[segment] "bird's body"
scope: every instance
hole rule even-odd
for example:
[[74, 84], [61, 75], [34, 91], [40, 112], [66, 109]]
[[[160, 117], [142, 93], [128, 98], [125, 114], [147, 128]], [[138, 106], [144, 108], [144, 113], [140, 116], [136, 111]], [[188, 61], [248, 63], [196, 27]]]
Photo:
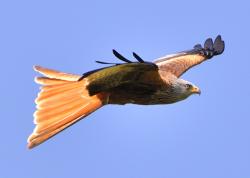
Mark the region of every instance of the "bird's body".
[[[146, 105], [159, 104], [168, 104], [177, 102], [185, 99], [191, 95], [196, 93], [200, 94], [200, 89], [189, 82], [179, 78], [182, 74], [190, 68], [216, 55], [221, 54], [224, 50], [224, 43], [219, 35], [214, 42], [210, 39], [206, 40], [204, 47], [197, 45], [191, 50], [178, 53], [174, 55], [162, 57], [154, 62], [144, 62], [137, 54], [133, 53], [138, 62], [132, 62], [125, 58], [115, 51], [113, 51], [116, 57], [127, 63], [115, 64], [114, 66], [106, 67], [85, 73], [81, 76], [59, 72], [37, 66], [36, 65], [35, 70], [46, 76], [36, 78], [36, 82], [43, 85], [39, 94], [36, 100], [37, 110], [34, 114], [34, 121], [37, 126], [29, 138], [28, 143], [29, 149], [43, 142], [101, 107], [108, 104], [126, 104], [128, 103]], [[98, 61], [99, 63], [110, 64], [105, 62]]]
[[[105, 91], [108, 95], [107, 99], [104, 104], [126, 104], [128, 103], [145, 105], [160, 104], [168, 104], [176, 102], [181, 99], [179, 95], [173, 89], [173, 84], [177, 78], [169, 73], [163, 72], [165, 71], [159, 72], [158, 70], [154, 70], [155, 66], [150, 64], [150, 66], [143, 66], [143, 64], [138, 63], [131, 63], [127, 64], [123, 64], [123, 66], [115, 66], [107, 70], [118, 70], [124, 74], [122, 81], [119, 80], [122, 74], [112, 76], [108, 79], [99, 81], [94, 79], [101, 77], [97, 75], [106, 71], [100, 71], [89, 76], [90, 80], [90, 83], [87, 88], [88, 88], [89, 92], [95, 94], [101, 91]], [[130, 74], [126, 68], [134, 68]], [[140, 71], [141, 66], [142, 70]], [[148, 70], [144, 70], [146, 68]]]
[[108, 98], [105, 104], [124, 104], [128, 103], [141, 104], [152, 104], [152, 96], [156, 93], [164, 88], [169, 87], [160, 76], [157, 69], [156, 65], [152, 63], [126, 63], [102, 70], [92, 74], [87, 77], [90, 83], [87, 88], [88, 88], [90, 94], [94, 94], [105, 91], [108, 95]]

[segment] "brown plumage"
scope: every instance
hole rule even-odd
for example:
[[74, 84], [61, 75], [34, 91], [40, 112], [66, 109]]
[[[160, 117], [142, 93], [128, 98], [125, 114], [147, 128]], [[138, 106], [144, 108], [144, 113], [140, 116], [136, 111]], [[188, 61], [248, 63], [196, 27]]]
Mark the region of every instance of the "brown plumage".
[[32, 148], [40, 144], [99, 108], [107, 104], [123, 104], [130, 103], [147, 105], [152, 104], [168, 104], [180, 101], [195, 93], [200, 93], [199, 88], [189, 82], [179, 78], [184, 73], [192, 67], [204, 61], [222, 53], [224, 50], [224, 42], [219, 35], [214, 42], [210, 38], [206, 40], [203, 48], [201, 45], [196, 45], [194, 49], [167, 56], [160, 58], [153, 63], [144, 61], [140, 56], [135, 53], [132, 54], [139, 62], [134, 62], [130, 61], [114, 50], [114, 55], [125, 63], [120, 64], [97, 61], [98, 63], [107, 64], [114, 64], [114, 66], [106, 67], [88, 72], [81, 76], [72, 74], [64, 73], [44, 68], [36, 65], [33, 69], [45, 76], [35, 78], [35, 82], [42, 85], [41, 90], [35, 101], [37, 109], [34, 114], [34, 122], [36, 126], [33, 132], [28, 139], [28, 147]]

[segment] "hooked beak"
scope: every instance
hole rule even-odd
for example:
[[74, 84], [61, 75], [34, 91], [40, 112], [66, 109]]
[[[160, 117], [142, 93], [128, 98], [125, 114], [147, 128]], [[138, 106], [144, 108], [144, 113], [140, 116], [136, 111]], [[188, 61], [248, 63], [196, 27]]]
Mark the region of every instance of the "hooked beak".
[[201, 91], [198, 87], [194, 86], [191, 90], [191, 92], [195, 94], [199, 94], [200, 96], [201, 92]]

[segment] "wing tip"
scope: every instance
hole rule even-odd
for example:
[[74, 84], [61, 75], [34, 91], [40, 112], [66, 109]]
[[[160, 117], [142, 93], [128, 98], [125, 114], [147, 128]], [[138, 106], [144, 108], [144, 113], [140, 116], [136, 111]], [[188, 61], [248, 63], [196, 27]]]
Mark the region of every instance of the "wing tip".
[[225, 43], [222, 39], [221, 35], [217, 35], [217, 36], [214, 41], [210, 38], [206, 39], [203, 46], [200, 44], [198, 44], [194, 46], [194, 50], [199, 52], [200, 54], [204, 56], [208, 59], [212, 58], [214, 56], [219, 55], [223, 53], [225, 48]]
[[219, 35], [215, 38], [214, 45], [213, 46], [216, 53], [216, 55], [222, 54], [224, 51], [225, 47], [225, 43], [222, 39], [221, 35]]

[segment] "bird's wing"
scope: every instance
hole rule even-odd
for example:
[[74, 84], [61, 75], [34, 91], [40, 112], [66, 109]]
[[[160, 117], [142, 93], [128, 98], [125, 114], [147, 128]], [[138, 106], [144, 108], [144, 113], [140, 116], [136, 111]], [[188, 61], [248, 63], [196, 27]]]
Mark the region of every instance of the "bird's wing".
[[[88, 76], [87, 77], [89, 84], [87, 87], [88, 90], [90, 95], [94, 95], [100, 92], [104, 92], [109, 91], [126, 83], [127, 84], [135, 82], [144, 82], [142, 81], [147, 79], [143, 78], [143, 77], [147, 76], [151, 76], [151, 77], [153, 81], [153, 77], [158, 75], [158, 66], [153, 63], [141, 63], [138, 62], [134, 63], [127, 63], [106, 68], [103, 69], [93, 73]], [[147, 80], [151, 80], [148, 77]]]
[[178, 77], [182, 75], [185, 72], [192, 67], [201, 63], [204, 61], [222, 53], [223, 53], [225, 46], [224, 41], [222, 40], [220, 35], [218, 36], [217, 36], [214, 42], [211, 38], [208, 38], [205, 42], [203, 47], [199, 44], [195, 45], [193, 49], [191, 50], [180, 52], [176, 54], [170, 55], [157, 59], [154, 63], [158, 66], [160, 70], [164, 70], [170, 72], [176, 76]]

